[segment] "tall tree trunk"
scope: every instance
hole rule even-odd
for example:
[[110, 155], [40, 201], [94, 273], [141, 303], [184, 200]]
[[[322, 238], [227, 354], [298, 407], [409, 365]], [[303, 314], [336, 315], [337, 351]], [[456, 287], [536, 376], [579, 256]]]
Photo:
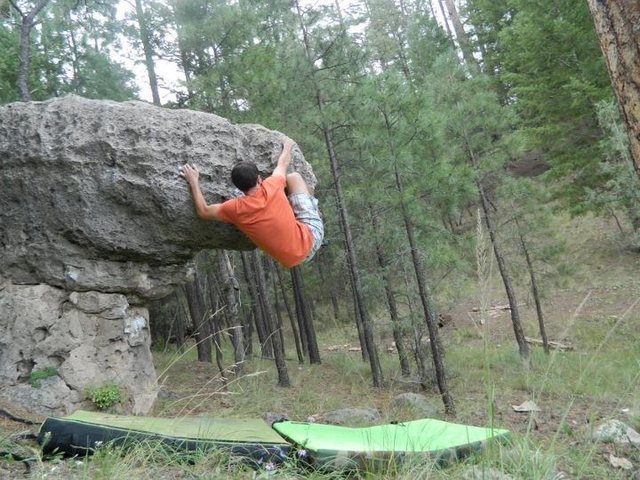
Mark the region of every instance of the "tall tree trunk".
[[[316, 106], [322, 122], [321, 128], [330, 164], [338, 206], [340, 221], [344, 233], [347, 252], [347, 262], [349, 266], [356, 309], [361, 321], [361, 346], [364, 356], [366, 350], [372, 373], [372, 380], [374, 387], [382, 387], [384, 382], [373, 334], [373, 326], [365, 304], [360, 275], [351, 230], [348, 212], [344, 200], [338, 167], [338, 161], [333, 144], [331, 134], [325, 120], [323, 93], [319, 85], [314, 83]], [[314, 58], [306, 28], [298, 0], [295, 4], [301, 28], [308, 64], [313, 67]]]
[[320, 279], [322, 285], [329, 289], [329, 293], [332, 306], [334, 319], [337, 324], [339, 317], [339, 304], [336, 292], [336, 282], [327, 282], [324, 273], [323, 262], [324, 256], [320, 256], [315, 263], [317, 268]]
[[175, 332], [176, 344], [178, 351], [182, 352], [185, 349], [186, 339], [185, 340], [186, 335], [185, 328], [186, 322], [182, 313], [182, 309], [180, 303], [180, 299], [177, 293], [174, 293], [175, 310], [174, 315], [172, 330], [176, 331]]
[[175, 26], [177, 45], [180, 60], [179, 64], [185, 76], [185, 85], [189, 99], [193, 98], [194, 94], [192, 87], [191, 76], [192, 70], [193, 68], [190, 61], [188, 53], [184, 45], [184, 35], [182, 23], [178, 17], [178, 12], [176, 4], [176, 1], [170, 1], [169, 4], [172, 11]]
[[307, 340], [307, 350], [309, 357], [310, 364], [320, 364], [321, 360], [315, 330], [313, 323], [313, 317], [309, 303], [306, 294], [301, 268], [298, 265], [290, 270], [295, 295], [296, 303], [300, 305], [299, 311], [302, 315], [301, 331], [304, 327], [305, 336]]
[[516, 340], [519, 348], [520, 356], [524, 359], [529, 359], [529, 349], [525, 337], [520, 319], [518, 306], [514, 288], [508, 269], [497, 238], [496, 230], [491, 217], [488, 202], [484, 190], [480, 181], [477, 181], [477, 186], [480, 198], [485, 221], [493, 248], [496, 260], [503, 282], [510, 306], [512, 323]]
[[215, 351], [216, 364], [220, 373], [222, 383], [226, 391], [228, 381], [224, 364], [224, 358], [222, 348], [223, 337], [222, 334], [223, 312], [220, 306], [221, 300], [220, 296], [221, 290], [217, 288], [220, 283], [215, 277], [214, 272], [207, 272], [206, 279], [209, 292], [210, 304], [210, 327], [212, 334], [212, 340]]
[[473, 55], [472, 48], [459, 16], [454, 0], [444, 0], [447, 8], [449, 18], [453, 26], [458, 44], [459, 44], [465, 63], [470, 66], [477, 63]]
[[244, 375], [244, 364], [245, 358], [243, 329], [239, 319], [239, 294], [240, 288], [234, 273], [227, 250], [220, 250], [217, 255], [218, 269], [222, 285], [223, 292], [225, 296], [226, 304], [231, 332], [232, 343], [234, 352], [234, 371], [237, 376]]
[[378, 261], [382, 274], [389, 313], [392, 325], [392, 332], [398, 355], [402, 376], [406, 377], [411, 374], [411, 370], [408, 357], [408, 353], [405, 345], [404, 330], [400, 324], [397, 305], [389, 273], [389, 262], [386, 255], [386, 252], [380, 241], [380, 229], [377, 215], [375, 215], [372, 205], [368, 204], [371, 215], [372, 226], [375, 240], [375, 248]]
[[446, 31], [448, 36], [451, 40], [453, 43], [453, 34], [449, 25], [449, 22], [447, 13], [443, 4], [442, 0], [438, 0], [440, 11], [442, 15], [445, 28]]
[[40, 0], [29, 12], [25, 14], [14, 0], [9, 0], [14, 9], [18, 12], [21, 18], [20, 40], [19, 47], [19, 66], [17, 80], [17, 85], [20, 101], [27, 102], [31, 100], [31, 93], [28, 85], [28, 81], [30, 66], [30, 51], [31, 41], [30, 37], [32, 29], [35, 24], [35, 19], [39, 12], [48, 4], [49, 0]]
[[281, 329], [276, 327], [274, 318], [267, 294], [266, 282], [263, 267], [256, 251], [252, 252], [254, 268], [256, 274], [255, 278], [261, 301], [265, 318], [265, 325], [267, 328], [267, 332], [273, 346], [273, 350], [278, 378], [278, 385], [281, 387], [290, 387], [290, 382], [286, 365], [284, 347], [280, 333]]
[[159, 94], [158, 84], [153, 55], [153, 48], [151, 42], [151, 37], [147, 21], [142, 3], [142, 0], [135, 0], [136, 16], [139, 28], [140, 39], [143, 46], [145, 61], [145, 65], [149, 80], [149, 84], [152, 95], [153, 104], [157, 106], [161, 106], [161, 102]]
[[442, 398], [446, 413], [453, 415], [455, 414], [455, 404], [447, 385], [446, 372], [444, 364], [444, 351], [439, 336], [437, 316], [433, 307], [431, 297], [427, 283], [422, 262], [415, 237], [414, 228], [404, 201], [404, 191], [397, 166], [394, 161], [394, 172], [396, 185], [400, 199], [400, 207], [410, 248], [419, 293], [430, 338], [432, 357], [438, 388]]
[[640, 3], [636, 0], [587, 0], [593, 18], [598, 39], [606, 61], [607, 67], [628, 134], [630, 149], [636, 171], [640, 176], [640, 37], [637, 32], [640, 24]]
[[288, 298], [287, 297], [280, 268], [272, 261], [272, 269], [275, 270], [276, 274], [273, 278], [274, 296], [276, 304], [276, 308], [278, 308], [278, 297], [280, 296], [277, 291], [280, 291], [284, 306], [290, 321], [290, 324], [294, 338], [297, 357], [300, 364], [303, 364], [305, 355], [301, 342], [298, 328], [296, 325], [295, 315], [294, 315]]
[[211, 337], [210, 325], [208, 320], [201, 288], [196, 275], [193, 281], [189, 282], [183, 286], [188, 306], [194, 329], [195, 338], [197, 343], [197, 348], [198, 360], [202, 362], [212, 362]]
[[252, 301], [252, 309], [254, 322], [261, 347], [261, 354], [263, 358], [273, 358], [273, 349], [271, 339], [268, 335], [265, 325], [264, 313], [261, 305], [259, 292], [256, 285], [255, 274], [252, 270], [252, 261], [250, 255], [246, 252], [241, 252], [241, 257], [246, 281]]
[[528, 247], [524, 237], [521, 232], [519, 223], [516, 218], [516, 226], [518, 230], [522, 249], [523, 249], [530, 278], [532, 292], [534, 299], [539, 327], [541, 338], [543, 343], [543, 347], [546, 354], [550, 354], [550, 349], [545, 327], [542, 307], [532, 260], [530, 256]]
[[[277, 273], [274, 279], [274, 287], [279, 286], [282, 299], [288, 316], [290, 320], [290, 324], [294, 338], [297, 356], [299, 363], [304, 363], [304, 359], [306, 352], [306, 350], [300, 337], [299, 329], [296, 325], [297, 315], [295, 315], [291, 306], [285, 287], [281, 270], [277, 264], [271, 260], [273, 270]], [[276, 297], [277, 299], [277, 293], [275, 293]]]

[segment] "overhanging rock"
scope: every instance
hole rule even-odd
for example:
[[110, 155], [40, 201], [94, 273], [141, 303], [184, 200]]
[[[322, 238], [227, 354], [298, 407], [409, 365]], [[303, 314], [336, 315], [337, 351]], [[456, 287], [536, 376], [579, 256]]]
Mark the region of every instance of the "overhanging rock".
[[[131, 410], [143, 413], [149, 409], [154, 398], [155, 378], [149, 347], [148, 316], [145, 301], [166, 295], [190, 275], [194, 255], [205, 248], [252, 249], [250, 242], [231, 225], [197, 219], [186, 182], [179, 175], [180, 167], [187, 162], [199, 166], [202, 189], [207, 200], [215, 203], [231, 197], [233, 189], [228, 176], [237, 161], [254, 160], [263, 176], [271, 173], [281, 150], [283, 135], [256, 125], [235, 125], [220, 117], [196, 111], [163, 109], [141, 102], [96, 101], [70, 96], [42, 102], [16, 103], [0, 106], [0, 381], [0, 395], [39, 413], [69, 413], [84, 401], [86, 387], [109, 383], [120, 384], [131, 397]], [[316, 178], [297, 148], [291, 165], [313, 186]], [[42, 381], [48, 386], [38, 391], [28, 381], [49, 366], [57, 373]]]
[[[15, 103], [0, 107], [0, 273], [18, 283], [45, 283], [73, 290], [95, 290], [105, 292], [132, 293], [149, 298], [163, 296], [184, 279], [191, 258], [203, 248], [250, 249], [252, 244], [230, 225], [199, 220], [195, 215], [186, 182], [179, 176], [180, 167], [186, 162], [196, 164], [201, 172], [201, 184], [206, 198], [212, 203], [229, 198], [233, 189], [228, 177], [234, 164], [242, 160], [253, 160], [265, 176], [273, 169], [282, 145], [282, 134], [254, 125], [235, 125], [218, 116], [195, 111], [163, 109], [141, 102], [92, 101], [74, 95], [42, 102]], [[296, 148], [292, 166], [314, 186], [315, 176]]]

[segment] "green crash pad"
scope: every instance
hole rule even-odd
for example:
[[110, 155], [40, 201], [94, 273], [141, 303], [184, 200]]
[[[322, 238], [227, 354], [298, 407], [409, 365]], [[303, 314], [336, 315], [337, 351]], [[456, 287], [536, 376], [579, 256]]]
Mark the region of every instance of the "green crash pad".
[[314, 465], [327, 468], [338, 468], [353, 467], [378, 461], [387, 462], [391, 459], [404, 461], [417, 456], [434, 457], [439, 463], [445, 463], [455, 458], [461, 458], [472, 451], [480, 449], [491, 438], [505, 438], [508, 434], [508, 430], [469, 426], [432, 419], [419, 420], [361, 428], [355, 428], [311, 423], [284, 421], [274, 423], [273, 428], [296, 447], [305, 451]]
[[249, 458], [259, 463], [266, 461], [277, 461], [285, 458], [290, 448], [289, 444], [261, 419], [244, 419], [216, 418], [204, 416], [185, 416], [177, 418], [165, 418], [138, 416], [126, 416], [79, 410], [66, 417], [48, 417], [42, 425], [37, 440], [42, 446], [45, 453], [60, 451], [72, 455], [89, 453], [99, 446], [108, 443], [119, 446], [128, 446], [135, 443], [150, 442], [158, 442], [179, 451], [207, 450], [224, 448], [234, 454]]

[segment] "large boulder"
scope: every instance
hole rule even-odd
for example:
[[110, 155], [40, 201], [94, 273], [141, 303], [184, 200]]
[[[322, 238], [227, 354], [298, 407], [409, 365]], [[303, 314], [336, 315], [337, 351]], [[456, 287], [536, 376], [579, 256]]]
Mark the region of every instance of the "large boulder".
[[[200, 250], [213, 248], [248, 249], [252, 245], [230, 225], [199, 220], [195, 215], [186, 183], [179, 175], [179, 168], [188, 161], [201, 169], [201, 184], [206, 198], [213, 203], [228, 198], [233, 189], [228, 177], [233, 165], [240, 160], [253, 160], [264, 175], [273, 169], [282, 145], [282, 135], [256, 125], [235, 125], [218, 116], [195, 111], [162, 109], [140, 102], [91, 101], [75, 95], [42, 102], [14, 103], [0, 108], [0, 273], [18, 283], [45, 283], [73, 290], [134, 293], [144, 297], [162, 297], [185, 278], [191, 258]], [[312, 184], [316, 183], [312, 171], [296, 148], [292, 165]]]
[[[42, 102], [14, 103], [0, 107], [0, 321], [0, 397], [11, 398], [36, 411], [62, 413], [73, 410], [84, 399], [84, 389], [104, 383], [118, 383], [131, 393], [133, 410], [143, 412], [151, 408], [155, 378], [149, 347], [147, 300], [164, 296], [191, 276], [193, 255], [206, 248], [250, 249], [252, 244], [231, 225], [197, 219], [186, 182], [178, 175], [181, 166], [188, 162], [200, 167], [202, 191], [209, 202], [219, 202], [233, 195], [229, 176], [234, 164], [242, 159], [254, 161], [263, 175], [271, 173], [281, 149], [283, 135], [257, 125], [235, 125], [220, 117], [196, 111], [163, 109], [141, 102], [96, 101], [70, 96]], [[58, 374], [47, 381], [48, 388], [37, 391], [28, 382], [35, 372], [52, 366]], [[295, 148], [292, 166], [313, 186], [316, 179], [299, 151]]]

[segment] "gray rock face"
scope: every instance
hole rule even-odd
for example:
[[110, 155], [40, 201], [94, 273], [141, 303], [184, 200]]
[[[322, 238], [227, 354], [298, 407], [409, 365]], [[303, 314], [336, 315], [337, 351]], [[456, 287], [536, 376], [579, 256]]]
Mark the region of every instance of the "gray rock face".
[[[184, 162], [198, 165], [203, 193], [210, 203], [230, 198], [233, 187], [228, 177], [234, 164], [242, 160], [254, 161], [264, 176], [271, 174], [281, 150], [283, 135], [256, 125], [235, 125], [217, 116], [194, 111], [161, 109], [142, 102], [95, 101], [72, 96], [41, 102], [19, 103], [0, 106], [0, 396], [42, 414], [66, 414], [83, 404], [85, 388], [114, 382], [125, 389], [133, 412], [146, 413], [155, 398], [155, 374], [149, 348], [148, 315], [144, 302], [168, 294], [191, 274], [193, 256], [204, 248], [249, 249], [253, 245], [231, 225], [197, 219], [186, 182], [178, 174]], [[315, 185], [315, 176], [296, 148], [291, 167], [302, 174], [310, 185]], [[33, 374], [51, 366], [57, 372], [36, 389], [28, 383]]]
[[[251, 245], [242, 234], [229, 225], [199, 220], [195, 215], [186, 183], [179, 175], [179, 168], [187, 162], [197, 165], [201, 172], [201, 184], [207, 201], [217, 202], [230, 197], [233, 188], [228, 177], [233, 165], [241, 160], [253, 160], [265, 176], [273, 169], [281, 149], [282, 135], [256, 125], [235, 125], [218, 116], [194, 111], [162, 109], [140, 102], [92, 101], [74, 95], [42, 102], [14, 103], [0, 107], [0, 273], [16, 283], [45, 283], [73, 290], [131, 293], [144, 297], [162, 297], [189, 274], [190, 259], [200, 250], [213, 248], [248, 249]], [[296, 148], [292, 166], [314, 186], [315, 176]]]
[[[131, 306], [124, 295], [93, 292], [69, 292], [62, 289], [45, 285], [25, 286], [7, 282], [0, 287], [0, 396], [28, 410], [45, 415], [64, 415], [85, 404], [87, 388], [104, 386], [111, 383], [119, 385], [132, 402], [131, 409], [134, 413], [144, 413], [149, 410], [156, 396], [156, 377], [149, 348], [150, 342], [147, 309]], [[48, 367], [55, 368], [55, 373], [39, 382], [40, 386], [33, 386], [29, 380]]]

